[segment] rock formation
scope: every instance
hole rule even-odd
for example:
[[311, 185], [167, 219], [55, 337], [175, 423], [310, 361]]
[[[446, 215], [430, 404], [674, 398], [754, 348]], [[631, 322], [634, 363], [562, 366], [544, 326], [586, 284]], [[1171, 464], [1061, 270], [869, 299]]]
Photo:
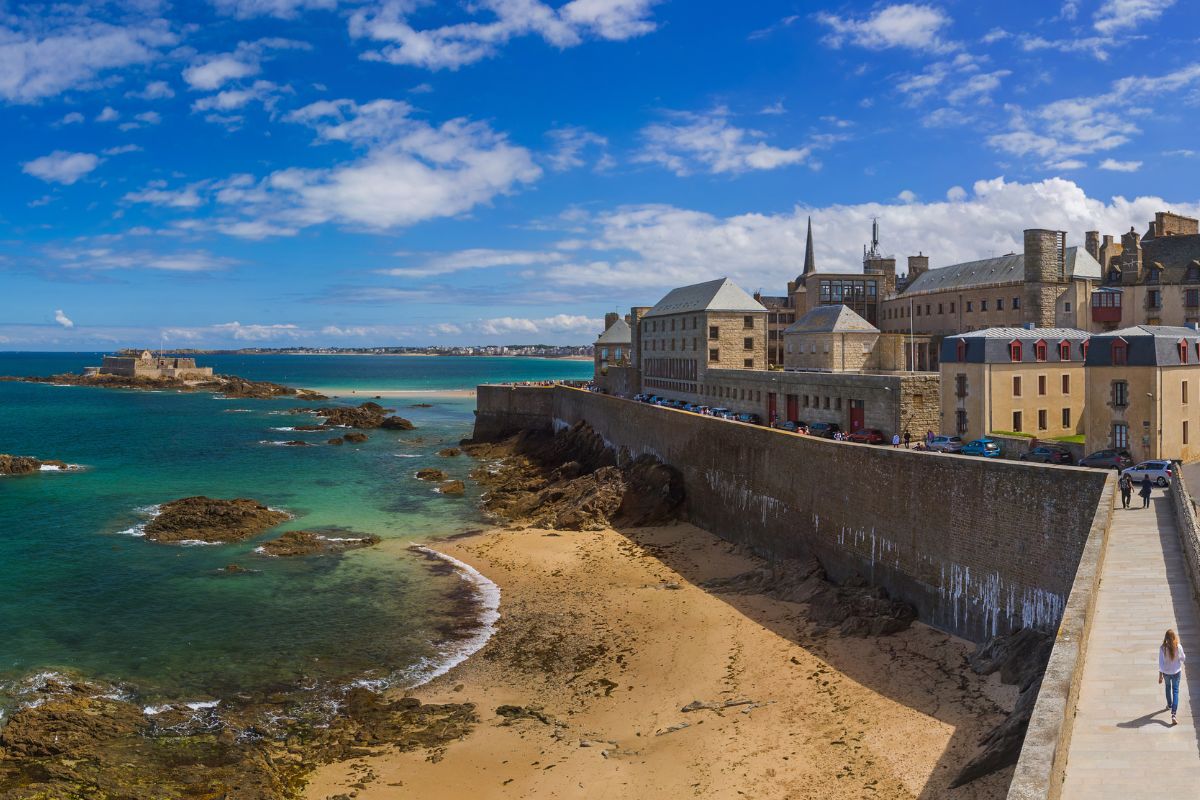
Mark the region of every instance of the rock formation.
[[439, 484], [438, 491], [444, 495], [463, 495], [465, 492], [465, 485], [463, 481], [459, 480], [452, 480]]
[[172, 378], [131, 377], [105, 374], [87, 375], [66, 373], [49, 376], [0, 376], [0, 381], [60, 384], [78, 386], [90, 386], [104, 388], [146, 390], [160, 390], [167, 389], [186, 392], [216, 392], [230, 398], [245, 399], [263, 399], [279, 397], [295, 397], [306, 400], [325, 400], [326, 396], [308, 389], [298, 389], [269, 382], [251, 381], [237, 376], [217, 375], [199, 380]]
[[238, 499], [226, 500], [197, 496], [176, 500], [162, 505], [160, 514], [145, 525], [146, 538], [158, 542], [171, 543], [189, 540], [195, 540], [213, 543], [239, 541], [262, 532], [288, 519], [288, 514], [267, 507], [251, 499]]
[[488, 490], [483, 508], [517, 524], [565, 530], [598, 530], [613, 525], [641, 526], [665, 524], [677, 518], [684, 502], [682, 478], [678, 471], [648, 454], [617, 466], [617, 456], [585, 422], [553, 435], [526, 431], [502, 443], [468, 443], [464, 450], [479, 459], [501, 459], [500, 466], [476, 468], [471, 475]]
[[456, 457], [462, 454], [462, 450], [457, 447], [449, 447], [441, 449], [436, 454], [441, 457]]
[[320, 533], [300, 530], [286, 532], [279, 537], [261, 545], [261, 551], [267, 555], [281, 557], [334, 554], [375, 545], [380, 541], [380, 537], [372, 535], [357, 537], [330, 537]]
[[313, 409], [297, 409], [297, 411], [308, 411], [324, 418], [326, 426], [337, 426], [361, 429], [370, 429], [381, 428], [397, 430], [411, 430], [415, 428], [410, 421], [398, 416], [389, 416], [391, 411], [372, 401], [368, 401], [356, 406], [330, 406]]
[[0, 475], [14, 475], [35, 473], [41, 471], [42, 466], [53, 467], [62, 470], [68, 469], [69, 465], [65, 462], [54, 460], [42, 460], [28, 456], [14, 456], [0, 453]]
[[368, 441], [369, 437], [366, 433], [347, 433], [342, 437], [346, 442], [355, 443], [360, 443]]
[[440, 469], [432, 468], [421, 468], [416, 473], [417, 479], [432, 482], [439, 482], [448, 480], [448, 475]]

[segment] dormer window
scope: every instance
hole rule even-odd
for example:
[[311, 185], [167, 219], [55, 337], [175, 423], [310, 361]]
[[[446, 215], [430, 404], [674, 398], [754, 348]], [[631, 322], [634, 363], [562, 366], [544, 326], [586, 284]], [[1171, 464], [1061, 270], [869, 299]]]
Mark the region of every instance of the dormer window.
[[1107, 279], [1108, 283], [1119, 283], [1121, 279], [1121, 272], [1117, 269], [1113, 269], [1108, 272]]
[[1069, 362], [1071, 359], [1071, 347], [1070, 342], [1066, 340], [1062, 340], [1059, 344], [1058, 351], [1059, 349], [1059, 360], [1063, 362]]
[[1118, 366], [1128, 365], [1128, 347], [1127, 342], [1123, 339], [1115, 339], [1111, 345], [1111, 365]]
[[1010, 360], [1013, 362], [1018, 362], [1022, 361], [1022, 346], [1020, 342], [1015, 340], [1010, 343]]
[[1040, 340], [1035, 343], [1035, 360], [1041, 362], [1047, 361], [1047, 345], [1044, 340]]
[[1178, 343], [1179, 358], [1181, 364], [1187, 364], [1188, 362], [1189, 350], [1187, 342], [1181, 339]]
[[956, 344], [956, 360], [959, 362], [965, 362], [967, 353], [967, 342], [960, 338]]
[[1090, 339], [1086, 339], [1080, 344], [1081, 358], [1082, 361], [1086, 362], [1089, 348], [1090, 344]]
[[1161, 267], [1155, 264], [1147, 268], [1145, 282], [1148, 284], [1156, 284], [1160, 283]]
[[1192, 283], [1196, 283], [1200, 282], [1200, 261], [1193, 260], [1188, 266], [1184, 278], [1185, 282]]

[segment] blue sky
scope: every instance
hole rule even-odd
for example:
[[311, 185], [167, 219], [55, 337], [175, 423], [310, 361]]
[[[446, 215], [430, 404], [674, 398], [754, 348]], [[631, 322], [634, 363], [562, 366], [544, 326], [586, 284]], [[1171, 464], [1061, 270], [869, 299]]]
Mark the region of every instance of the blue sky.
[[728, 275], [750, 290], [777, 292], [801, 268], [805, 220], [812, 215], [819, 269], [856, 269], [873, 216], [881, 219], [883, 248], [901, 257], [924, 251], [936, 266], [1017, 249], [1023, 227], [1059, 227], [1081, 242], [1084, 230], [1142, 230], [1156, 209], [1199, 213], [1200, 11], [1191, 0], [869, 3], [685, 0], [230, 0], [90, 2], [41, 5], [0, 2], [0, 349], [83, 350], [157, 342], [161, 334], [177, 346], [351, 345], [591, 341], [605, 311], [652, 303], [672, 286]]

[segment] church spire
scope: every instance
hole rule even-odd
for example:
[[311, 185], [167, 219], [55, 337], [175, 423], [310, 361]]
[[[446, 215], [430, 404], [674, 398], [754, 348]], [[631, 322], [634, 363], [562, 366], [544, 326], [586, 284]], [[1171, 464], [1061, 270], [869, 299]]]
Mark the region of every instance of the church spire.
[[816, 272], [811, 219], [810, 215], [808, 222], [803, 274], [807, 276]]

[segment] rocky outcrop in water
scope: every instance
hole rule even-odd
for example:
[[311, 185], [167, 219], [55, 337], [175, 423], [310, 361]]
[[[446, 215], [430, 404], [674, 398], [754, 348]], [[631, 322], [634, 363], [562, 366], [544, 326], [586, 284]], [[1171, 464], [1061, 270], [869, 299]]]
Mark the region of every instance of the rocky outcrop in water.
[[65, 470], [71, 468], [67, 463], [56, 460], [42, 460], [28, 456], [14, 456], [0, 453], [0, 475], [15, 475], [36, 473], [41, 471], [43, 466], [56, 468], [60, 470]]
[[245, 399], [265, 399], [281, 397], [292, 397], [314, 401], [328, 399], [325, 395], [306, 389], [299, 389], [270, 382], [252, 381], [237, 376], [225, 375], [215, 375], [210, 378], [194, 379], [134, 377], [101, 374], [85, 375], [68, 373], [49, 376], [0, 376], [0, 381], [37, 383], [119, 389], [150, 390], [158, 391], [167, 390], [186, 392], [215, 392], [230, 398]]
[[381, 541], [380, 537], [373, 535], [354, 537], [331, 537], [316, 531], [287, 531], [279, 537], [261, 545], [261, 551], [267, 555], [281, 557], [339, 554], [345, 551], [373, 546]]
[[434, 482], [446, 481], [449, 477], [444, 471], [434, 468], [420, 468], [415, 474], [416, 478], [423, 481]]
[[459, 496], [465, 494], [465, 485], [463, 481], [459, 480], [450, 480], [440, 484], [438, 490], [442, 495]]
[[343, 436], [344, 441], [352, 443], [362, 443], [368, 441], [369, 437], [366, 433], [351, 433], [348, 433]]
[[680, 472], [647, 454], [617, 466], [617, 456], [585, 422], [553, 435], [527, 431], [501, 443], [466, 443], [464, 450], [477, 458], [495, 462], [493, 466], [479, 467], [471, 475], [488, 490], [483, 503], [485, 509], [517, 524], [563, 530], [598, 530], [614, 525], [641, 526], [666, 524], [678, 518], [685, 498]]
[[456, 457], [462, 455], [462, 450], [458, 447], [450, 447], [441, 449], [436, 454], [441, 457]]
[[324, 418], [326, 426], [336, 426], [360, 429], [372, 429], [381, 428], [395, 430], [412, 430], [415, 426], [408, 420], [391, 414], [392, 409], [387, 409], [371, 400], [356, 406], [330, 406], [313, 409], [297, 409], [297, 411], [308, 411]]
[[0, 800], [91, 798], [98, 800], [282, 800], [301, 796], [307, 774], [323, 763], [366, 755], [384, 746], [406, 751], [425, 748], [435, 760], [449, 743], [466, 737], [478, 721], [473, 704], [423, 704], [412, 698], [393, 700], [361, 687], [336, 692], [324, 700], [341, 708], [335, 717], [313, 716], [310, 696], [283, 696], [271, 703], [253, 699], [223, 701], [219, 707], [198, 709], [176, 704], [147, 713], [134, 703], [112, 698], [112, 689], [87, 683], [50, 681], [15, 714], [0, 733]]
[[219, 499], [197, 496], [177, 500], [161, 505], [161, 513], [145, 525], [145, 537], [153, 541], [169, 543], [192, 540], [214, 543], [239, 541], [258, 534], [288, 519], [289, 515], [284, 512], [271, 509], [251, 499]]
[[981, 751], [961, 769], [950, 788], [955, 788], [1017, 763], [1054, 642], [1053, 634], [1045, 630], [1024, 628], [1011, 634], [994, 638], [980, 645], [970, 659], [971, 669], [978, 674], [985, 675], [999, 672], [1002, 683], [1017, 686], [1020, 692], [1013, 710], [1008, 717], [980, 741]]

